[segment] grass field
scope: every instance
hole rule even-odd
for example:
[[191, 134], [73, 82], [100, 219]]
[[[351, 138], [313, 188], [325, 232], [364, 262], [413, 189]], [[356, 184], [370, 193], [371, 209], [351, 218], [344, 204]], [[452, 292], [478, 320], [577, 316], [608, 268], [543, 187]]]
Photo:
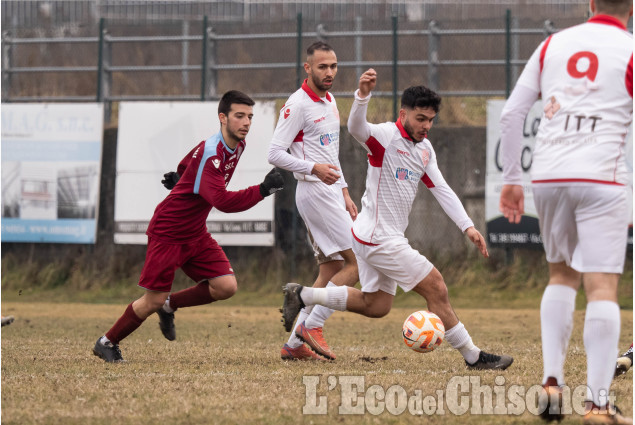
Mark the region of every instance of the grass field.
[[[336, 313], [327, 323], [325, 334], [339, 358], [331, 363], [281, 362], [279, 349], [287, 339], [276, 307], [248, 307], [219, 303], [208, 306], [181, 310], [176, 314], [177, 341], [169, 342], [161, 336], [155, 315], [121, 344], [125, 364], [107, 364], [91, 354], [93, 344], [123, 311], [126, 304], [81, 304], [9, 301], [2, 303], [3, 314], [16, 315], [16, 322], [2, 329], [2, 424], [223, 424], [246, 423], [283, 424], [379, 423], [474, 424], [528, 424], [541, 422], [528, 411], [518, 415], [453, 415], [446, 406], [443, 414], [428, 415], [409, 409], [398, 415], [391, 414], [387, 406], [377, 417], [372, 407], [362, 415], [339, 414], [338, 407], [355, 404], [346, 402], [345, 380], [364, 379], [364, 391], [374, 385], [381, 386], [388, 394], [392, 385], [400, 385], [409, 397], [420, 390], [424, 397], [445, 389], [453, 377], [469, 376], [481, 378], [480, 383], [499, 390], [515, 385], [530, 386], [540, 382], [542, 371], [538, 309], [458, 309], [457, 313], [482, 349], [514, 355], [515, 363], [505, 372], [476, 372], [467, 370], [460, 355], [445, 343], [433, 353], [419, 354], [405, 348], [400, 335], [401, 325], [413, 308], [397, 307], [384, 319], [369, 319], [349, 313]], [[585, 383], [586, 364], [582, 337], [583, 311], [578, 309], [566, 367], [567, 382], [572, 388]], [[633, 374], [629, 372], [613, 383], [618, 405], [630, 417], [633, 413]], [[318, 399], [306, 398], [311, 387], [317, 397], [327, 397], [327, 415], [303, 415], [303, 406], [315, 407]], [[632, 342], [632, 311], [622, 311], [621, 350]], [[303, 383], [303, 376], [320, 381], [317, 387]], [[575, 414], [562, 424], [580, 423], [580, 417]], [[369, 397], [369, 392], [362, 391], [357, 397]]]

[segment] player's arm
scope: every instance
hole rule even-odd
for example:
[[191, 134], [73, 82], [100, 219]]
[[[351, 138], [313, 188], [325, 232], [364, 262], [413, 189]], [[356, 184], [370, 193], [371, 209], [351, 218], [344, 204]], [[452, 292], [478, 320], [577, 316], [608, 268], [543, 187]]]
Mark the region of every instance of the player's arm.
[[252, 207], [269, 195], [283, 187], [283, 180], [281, 175], [274, 170], [271, 171], [260, 185], [255, 185], [239, 191], [227, 191], [223, 174], [217, 168], [211, 165], [209, 158], [202, 172], [198, 193], [208, 202], [214, 207], [220, 211], [227, 213], [238, 212], [244, 211]]
[[353, 221], [355, 220], [358, 214], [358, 211], [356, 206], [349, 194], [348, 188], [344, 187], [342, 190], [345, 203], [345, 207], [346, 209], [349, 213]]
[[544, 42], [536, 50], [528, 62], [515, 87], [505, 105], [502, 112], [500, 121], [501, 135], [501, 148], [503, 167], [503, 186], [501, 190], [499, 209], [508, 220], [513, 223], [519, 223], [524, 210], [524, 194], [522, 184], [522, 178], [521, 157], [523, 136], [522, 132], [523, 124], [528, 112], [538, 98], [540, 91], [540, 52], [544, 49]]
[[296, 173], [307, 175], [315, 175], [326, 184], [332, 184], [336, 182], [340, 176], [338, 167], [331, 164], [320, 164], [295, 157], [287, 151], [291, 144], [303, 136], [303, 125], [304, 121], [302, 108], [298, 105], [292, 104], [287, 104], [281, 109], [279, 119], [275, 129], [271, 144], [268, 153], [268, 162], [276, 167]]
[[372, 91], [376, 85], [377, 77], [375, 70], [371, 68], [362, 74], [360, 77], [358, 90], [354, 93], [354, 101], [349, 116], [347, 124], [349, 133], [361, 144], [365, 146], [367, 141], [371, 136], [371, 127], [366, 118], [368, 105]]

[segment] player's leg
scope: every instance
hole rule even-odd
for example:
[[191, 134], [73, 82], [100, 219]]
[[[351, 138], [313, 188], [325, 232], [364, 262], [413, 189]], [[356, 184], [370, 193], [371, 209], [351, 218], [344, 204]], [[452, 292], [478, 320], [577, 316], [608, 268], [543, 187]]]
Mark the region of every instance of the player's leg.
[[182, 270], [197, 284], [177, 292], [171, 294], [161, 308], [157, 311], [159, 318], [159, 326], [165, 338], [172, 341], [176, 339], [174, 320], [174, 312], [180, 308], [204, 305], [229, 298], [234, 295], [237, 290], [237, 282], [232, 268], [223, 250], [212, 237], [209, 235], [185, 247], [181, 255]]
[[441, 320], [446, 328], [445, 339], [451, 346], [459, 351], [464, 358], [467, 366], [476, 369], [497, 369], [504, 370], [512, 364], [513, 360], [510, 356], [505, 355], [501, 356], [484, 352], [474, 344], [470, 335], [464, 325], [459, 320], [450, 303], [447, 287], [441, 274], [435, 267], [418, 283], [411, 289], [426, 299], [429, 311], [435, 313]]
[[[587, 306], [583, 333], [585, 350], [587, 355], [587, 408], [605, 411], [611, 407], [607, 405], [609, 390], [616, 370], [610, 359], [617, 358], [620, 327], [620, 313], [617, 301], [617, 287], [619, 278], [619, 274], [601, 273], [583, 273], [584, 288], [587, 296]], [[590, 412], [585, 417], [590, 417], [594, 414]]]
[[[336, 358], [335, 353], [331, 350], [323, 336], [323, 327], [326, 320], [333, 314], [334, 310], [323, 306], [318, 305], [313, 308], [307, 318], [301, 321], [301, 313], [298, 318], [296, 332], [303, 334], [304, 339], [311, 338], [322, 347], [319, 353], [325, 353], [328, 358], [332, 359]], [[344, 260], [343, 264], [339, 268], [327, 281], [326, 287], [347, 286], [354, 286], [358, 279], [358, 270], [356, 258], [351, 248], [340, 252], [339, 254]], [[324, 265], [323, 263], [320, 268], [320, 275]], [[342, 263], [338, 260], [338, 266]]]
[[[357, 264], [351, 249], [351, 238], [350, 230], [352, 223], [350, 216], [346, 211], [341, 189], [318, 183], [299, 182], [296, 191], [296, 204], [299, 212], [305, 223], [319, 267], [319, 274], [313, 288], [335, 287], [341, 285], [353, 286], [357, 281]], [[299, 357], [306, 358], [307, 351], [302, 342], [295, 334], [299, 333], [319, 343], [321, 348], [318, 352], [325, 354], [327, 358], [334, 359], [336, 354], [331, 350], [323, 336], [323, 328], [325, 321], [333, 314], [333, 309], [318, 305], [314, 307], [309, 306], [301, 310], [296, 321], [295, 327], [281, 352], [282, 358], [287, 358], [296, 351]]]
[[541, 395], [539, 409], [542, 418], [548, 421], [555, 420], [562, 420], [561, 408], [562, 404], [561, 396], [564, 383], [564, 364], [568, 345], [573, 326], [573, 316], [577, 291], [581, 282], [581, 274], [567, 265], [571, 263], [578, 240], [578, 231], [575, 222], [576, 201], [570, 198], [567, 188], [534, 185], [533, 190], [536, 207], [540, 219], [539, 223], [549, 269], [549, 280], [542, 297], [540, 308], [541, 326], [541, 336], [543, 359], [543, 376], [542, 383], [544, 391]]
[[175, 272], [178, 267], [178, 261], [181, 245], [163, 244], [149, 237], [146, 258], [139, 282], [139, 285], [147, 290], [142, 297], [128, 305], [122, 316], [118, 319], [108, 332], [98, 339], [92, 352], [107, 362], [118, 362], [123, 360], [119, 347], [119, 343], [138, 328], [146, 319], [150, 315], [155, 312], [165, 303], [170, 291]]
[[614, 360], [617, 356], [620, 330], [620, 313], [617, 301], [617, 288], [620, 275], [623, 271], [627, 240], [628, 208], [626, 200], [627, 189], [622, 186], [589, 185], [580, 187], [571, 188], [571, 194], [577, 196], [579, 204], [576, 210], [576, 224], [578, 228], [579, 242], [572, 259], [572, 267], [583, 273], [583, 283], [587, 298], [587, 304], [583, 334], [587, 360], [587, 390], [589, 412], [585, 416], [585, 422], [590, 423], [612, 421], [609, 423], [632, 423], [632, 420], [625, 418], [613, 410], [607, 397], [614, 374]]
[[[300, 328], [310, 316], [314, 309], [320, 308], [325, 311], [317, 313], [322, 317], [329, 317], [333, 310], [320, 306], [307, 306], [301, 310], [297, 317], [295, 326], [290, 335], [288, 340], [281, 349], [281, 358], [284, 360], [324, 360], [305, 345], [303, 340], [297, 337], [296, 333]], [[316, 253], [316, 257], [319, 267], [319, 273], [317, 278], [313, 285], [314, 288], [323, 288], [327, 286], [332, 277], [340, 271], [344, 267], [344, 262], [324, 255], [314, 242], [313, 246]], [[325, 318], [319, 326], [315, 326], [315, 328], [305, 328], [304, 333], [309, 332], [313, 334], [313, 338], [322, 342], [323, 349], [327, 352], [334, 358], [335, 356], [326, 343], [322, 334], [322, 328]], [[309, 237], [313, 240], [309, 232]]]

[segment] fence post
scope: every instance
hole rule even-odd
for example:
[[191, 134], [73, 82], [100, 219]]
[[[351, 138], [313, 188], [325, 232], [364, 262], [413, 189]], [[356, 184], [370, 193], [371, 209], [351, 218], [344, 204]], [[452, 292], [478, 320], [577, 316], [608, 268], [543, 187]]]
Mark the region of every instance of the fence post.
[[297, 13], [297, 34], [296, 69], [296, 88], [300, 87], [303, 80], [302, 75], [303, 68], [302, 65], [302, 13]]
[[[298, 222], [298, 212], [295, 206], [295, 189], [297, 182], [293, 177], [294, 187], [288, 189], [292, 191], [293, 205], [294, 205], [291, 210], [292, 230], [291, 251], [290, 278], [294, 280], [297, 279], [297, 268], [296, 264], [297, 256]], [[296, 62], [296, 89], [301, 86], [303, 79], [303, 65], [302, 56], [303, 52], [302, 45], [302, 13], [297, 13], [297, 39]]]
[[[511, 57], [511, 61], [514, 62], [519, 59], [520, 45], [520, 38], [518, 33], [519, 25], [519, 19], [516, 17], [512, 17], [511, 23], [512, 27], [511, 42], [512, 40]], [[512, 64], [512, 74], [511, 76], [512, 80], [512, 84], [515, 84], [518, 78], [519, 69], [517, 64]]]
[[8, 31], [4, 31], [2, 34], [2, 83], [1, 87], [2, 91], [2, 101], [4, 102], [8, 101], [10, 97], [11, 79], [12, 53], [13, 51], [11, 39]]
[[363, 40], [361, 35], [359, 34], [362, 30], [362, 19], [359, 15], [355, 19], [355, 30], [357, 34], [355, 36], [355, 59], [357, 64], [356, 69], [356, 73], [358, 80], [363, 72], [363, 67], [359, 64], [363, 61], [362, 46]]
[[438, 51], [439, 47], [439, 40], [438, 27], [436, 21], [432, 20], [429, 24], [429, 29], [430, 33], [428, 39], [428, 85], [430, 89], [436, 92], [439, 88], [438, 73], [438, 63], [439, 55]]
[[511, 10], [507, 8], [505, 18], [505, 29], [506, 27], [505, 36], [505, 72], [506, 88], [505, 90], [506, 96], [504, 97], [509, 98], [511, 90]]
[[97, 86], [96, 101], [100, 103], [103, 99], [103, 91], [102, 93], [103, 85], [103, 69], [104, 39], [105, 33], [104, 35], [105, 18], [100, 18], [99, 25], [99, 35], [98, 56], [98, 60], [97, 64], [98, 68], [97, 75]]
[[[182, 43], [182, 66], [188, 66], [189, 48], [189, 41], [185, 39]], [[182, 82], [184, 90], [184, 93], [188, 93], [189, 79], [189, 71], [183, 69], [182, 74]], [[189, 34], [189, 21], [184, 20], [182, 24], [182, 35], [186, 38]]]
[[201, 67], [202, 65], [201, 74], [201, 85], [200, 100], [204, 102], [206, 98], [207, 86], [207, 82], [209, 69], [209, 65], [207, 56], [208, 52], [208, 34], [207, 30], [208, 22], [208, 17], [205, 15], [203, 19], [202, 28], [202, 56]]
[[392, 17], [392, 25], [393, 47], [393, 79], [392, 83], [393, 87], [393, 121], [397, 121], [398, 107], [398, 101], [397, 97], [398, 85], [398, 35], [397, 31], [398, 25], [398, 18], [395, 14]]
[[111, 119], [112, 104], [109, 99], [111, 91], [112, 76], [110, 70], [112, 55], [112, 45], [108, 43], [107, 36], [107, 31], [105, 27], [105, 18], [100, 18], [99, 27], [98, 67], [97, 96], [97, 102], [104, 102], [104, 123], [109, 124]]

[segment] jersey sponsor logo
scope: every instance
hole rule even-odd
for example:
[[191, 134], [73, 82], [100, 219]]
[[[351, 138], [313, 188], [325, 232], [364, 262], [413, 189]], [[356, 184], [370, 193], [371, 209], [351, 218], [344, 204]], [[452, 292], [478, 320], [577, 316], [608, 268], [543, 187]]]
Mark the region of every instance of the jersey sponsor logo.
[[214, 158], [212, 161], [212, 162], [216, 168], [219, 168], [220, 162], [221, 161], [217, 158]]
[[235, 162], [231, 162], [226, 165], [225, 166], [225, 171], [226, 171], [235, 167], [236, 163]]
[[408, 158], [410, 155], [411, 154], [405, 151], [403, 151], [399, 149], [397, 149], [397, 153], [403, 155], [407, 156]]
[[197, 158], [197, 155], [200, 149], [200, 147], [198, 147], [195, 151], [192, 157], [193, 158]]
[[559, 104], [554, 96], [551, 96], [550, 100], [547, 103], [544, 108], [545, 116], [547, 119], [551, 120], [555, 114], [560, 108], [560, 104]]
[[424, 149], [422, 153], [422, 159], [424, 168], [425, 167], [428, 165], [430, 158], [430, 151], [429, 153], [428, 149]]
[[395, 178], [398, 180], [404, 181], [406, 180], [417, 181], [421, 178], [421, 173], [414, 171], [408, 169], [403, 167], [398, 167], [396, 170], [395, 174]]
[[313, 123], [318, 123], [325, 120], [326, 118], [327, 117], [322, 117], [313, 121], [315, 122]]
[[286, 119], [289, 117], [290, 113], [291, 113], [290, 108], [285, 109], [283, 115], [285, 120]]
[[322, 146], [328, 146], [332, 143], [337, 142], [339, 139], [339, 132], [334, 132], [332, 133], [328, 133], [320, 135], [319, 139]]

